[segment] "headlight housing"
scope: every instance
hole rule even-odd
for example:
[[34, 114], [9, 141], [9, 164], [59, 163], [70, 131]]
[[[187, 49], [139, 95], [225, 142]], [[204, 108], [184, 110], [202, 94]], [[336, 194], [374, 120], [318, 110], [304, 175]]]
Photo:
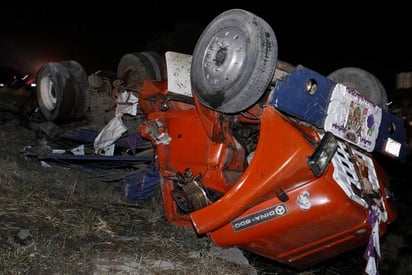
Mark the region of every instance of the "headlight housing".
[[326, 132], [321, 141], [317, 147], [314, 152], [308, 159], [308, 164], [315, 176], [319, 177], [324, 173], [337, 149], [338, 144], [335, 136], [330, 132]]

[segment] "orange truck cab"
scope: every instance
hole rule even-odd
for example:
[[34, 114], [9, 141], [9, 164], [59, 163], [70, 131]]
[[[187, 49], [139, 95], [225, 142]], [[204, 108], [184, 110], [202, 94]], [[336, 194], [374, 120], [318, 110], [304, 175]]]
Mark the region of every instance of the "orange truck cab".
[[223, 13], [210, 23], [201, 36], [192, 55], [166, 52], [167, 78], [161, 81], [145, 79], [139, 90], [139, 104], [147, 119], [139, 128], [143, 137], [151, 140], [156, 150], [156, 160], [160, 169], [163, 206], [168, 221], [179, 226], [192, 227], [200, 235], [206, 235], [217, 245], [224, 247], [236, 246], [298, 269], [303, 269], [358, 247], [369, 245], [368, 252], [371, 260], [379, 256], [379, 239], [397, 216], [388, 175], [373, 156], [377, 153], [402, 161], [406, 152], [402, 120], [387, 111], [384, 100], [386, 96], [375, 76], [353, 67], [324, 76], [301, 65], [295, 67], [277, 59], [277, 43], [274, 33], [264, 20], [247, 11], [235, 9]]

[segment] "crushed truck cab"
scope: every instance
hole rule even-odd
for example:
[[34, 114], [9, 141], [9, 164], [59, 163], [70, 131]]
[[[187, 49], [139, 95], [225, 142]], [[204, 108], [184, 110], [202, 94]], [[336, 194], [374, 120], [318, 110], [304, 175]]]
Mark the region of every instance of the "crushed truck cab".
[[[304, 269], [364, 245], [367, 258], [367, 274], [376, 273], [376, 261], [380, 254], [379, 241], [398, 214], [388, 174], [377, 160], [377, 154], [403, 163], [407, 153], [403, 120], [388, 111], [386, 91], [378, 79], [367, 71], [356, 67], [344, 67], [325, 76], [303, 65], [295, 66], [278, 59], [278, 46], [275, 33], [268, 23], [253, 13], [240, 9], [232, 9], [223, 12], [210, 22], [202, 33], [191, 55], [167, 51], [164, 56], [152, 51], [125, 54], [118, 63], [116, 85], [111, 96], [116, 99], [116, 115], [96, 138], [94, 144], [95, 152], [114, 152], [113, 142], [129, 129], [121, 121], [123, 114], [134, 116], [141, 111], [144, 116], [133, 127], [155, 150], [154, 164], [159, 167], [162, 204], [166, 219], [177, 226], [188, 227], [222, 247], [236, 246], [298, 269]], [[73, 60], [43, 65], [37, 77], [37, 96], [40, 109], [47, 120], [60, 121], [82, 118], [90, 108], [87, 76], [81, 65]], [[101, 112], [93, 114], [96, 121], [100, 121]], [[91, 78], [93, 86], [98, 87], [97, 78]]]
[[159, 166], [164, 211], [168, 221], [179, 226], [192, 227], [200, 235], [206, 235], [216, 244], [223, 247], [236, 246], [298, 269], [303, 269], [358, 247], [367, 246], [370, 241], [370, 259], [379, 254], [379, 239], [398, 215], [387, 174], [373, 155], [380, 154], [402, 161], [406, 152], [402, 120], [387, 111], [385, 93], [375, 76], [357, 68], [348, 68], [328, 76], [324, 76], [302, 65], [294, 66], [277, 59], [277, 41], [272, 29], [264, 20], [247, 11], [235, 9], [224, 12], [213, 20], [202, 33], [192, 55], [169, 52], [165, 55], [167, 76], [162, 79], [133, 79], [124, 74], [126, 84], [138, 88], [139, 104], [147, 119], [139, 128], [141, 135], [151, 141], [156, 150], [156, 161]]

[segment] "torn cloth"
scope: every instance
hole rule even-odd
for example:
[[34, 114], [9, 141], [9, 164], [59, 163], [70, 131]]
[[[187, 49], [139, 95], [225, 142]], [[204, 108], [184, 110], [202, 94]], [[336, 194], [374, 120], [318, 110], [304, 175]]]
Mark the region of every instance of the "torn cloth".
[[122, 114], [120, 115], [116, 115], [102, 130], [95, 139], [94, 141], [94, 145], [95, 153], [98, 154], [103, 150], [104, 150], [111, 145], [119, 138], [121, 137], [123, 133], [127, 132], [127, 128], [124, 124], [121, 118], [122, 118]]

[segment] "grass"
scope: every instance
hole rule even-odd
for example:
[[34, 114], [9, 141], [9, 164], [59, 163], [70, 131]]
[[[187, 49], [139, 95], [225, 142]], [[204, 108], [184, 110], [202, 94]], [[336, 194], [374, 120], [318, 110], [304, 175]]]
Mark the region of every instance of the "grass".
[[[0, 162], [0, 168], [3, 172], [0, 176], [0, 274], [115, 274], [141, 274], [247, 274], [253, 267], [238, 266], [207, 254], [209, 244], [206, 240], [198, 238], [191, 229], [178, 228], [167, 223], [159, 210], [154, 211], [156, 207], [154, 199], [142, 205], [126, 201], [121, 191], [111, 184], [100, 182], [84, 173], [57, 166], [43, 168], [38, 161], [26, 158], [20, 151], [25, 145], [37, 143], [36, 136], [31, 131], [14, 127], [5, 128], [0, 133], [0, 155], [4, 156]], [[23, 230], [28, 233], [28, 237], [22, 240], [16, 236]], [[198, 258], [190, 257], [194, 250], [198, 253]]]
[[[191, 228], [181, 228], [168, 224], [163, 217], [159, 202], [154, 198], [139, 204], [125, 200], [124, 194], [112, 184], [102, 182], [87, 174], [60, 166], [42, 167], [37, 159], [28, 158], [21, 152], [25, 145], [39, 145], [39, 140], [34, 131], [22, 127], [15, 121], [4, 121], [0, 126], [0, 193], [0, 274], [175, 274], [251, 274], [255, 272], [259, 274], [363, 274], [365, 263], [362, 257], [363, 250], [343, 257], [335, 261], [300, 273], [254, 255], [245, 254], [252, 266], [239, 265], [224, 260], [209, 252], [213, 246], [207, 239], [198, 237]], [[412, 269], [410, 216], [407, 211], [411, 205], [408, 193], [399, 192], [402, 210], [394, 231], [390, 229], [381, 242], [382, 254], [380, 269], [380, 274], [409, 274]], [[28, 232], [28, 237], [23, 239], [18, 237], [19, 232]]]

